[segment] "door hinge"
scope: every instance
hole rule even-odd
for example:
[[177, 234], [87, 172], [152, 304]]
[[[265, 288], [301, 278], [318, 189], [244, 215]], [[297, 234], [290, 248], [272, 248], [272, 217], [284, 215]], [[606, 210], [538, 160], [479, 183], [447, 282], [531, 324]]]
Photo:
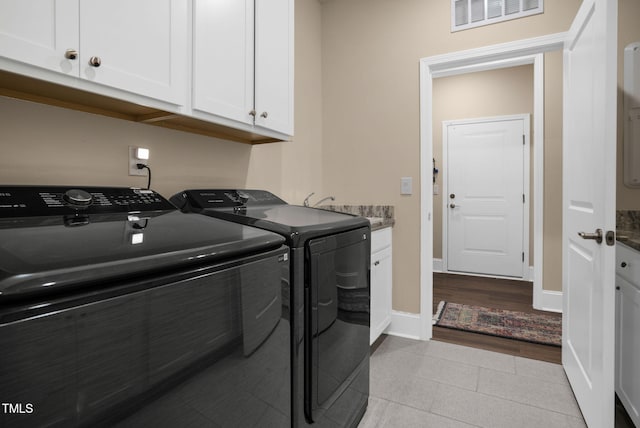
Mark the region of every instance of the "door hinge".
[[524, 146], [525, 144], [525, 136], [523, 133], [522, 138], [522, 142]]
[[523, 194], [522, 197], [522, 202], [525, 203], [525, 194]]
[[522, 252], [522, 262], [524, 263], [525, 254], [526, 253]]

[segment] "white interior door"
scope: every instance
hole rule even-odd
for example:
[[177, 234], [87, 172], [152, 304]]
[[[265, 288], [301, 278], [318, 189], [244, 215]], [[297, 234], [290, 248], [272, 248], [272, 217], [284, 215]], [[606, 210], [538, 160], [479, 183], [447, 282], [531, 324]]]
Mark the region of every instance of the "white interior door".
[[[563, 179], [563, 336], [562, 360], [564, 368], [589, 428], [612, 427], [614, 422], [614, 414], [615, 262], [615, 241], [607, 243], [606, 232], [615, 230], [616, 178], [617, 2], [608, 0], [584, 0], [568, 34], [564, 50]], [[598, 229], [604, 235], [602, 243], [595, 239], [584, 239], [578, 233], [590, 233], [584, 238], [596, 238]]]
[[525, 248], [525, 213], [525, 169], [525, 126], [528, 134], [528, 125], [523, 118], [507, 120], [489, 120], [468, 123], [445, 122], [444, 129], [447, 163], [446, 193], [443, 198], [445, 204], [447, 263], [447, 270], [461, 272], [516, 277], [521, 278], [524, 272]]

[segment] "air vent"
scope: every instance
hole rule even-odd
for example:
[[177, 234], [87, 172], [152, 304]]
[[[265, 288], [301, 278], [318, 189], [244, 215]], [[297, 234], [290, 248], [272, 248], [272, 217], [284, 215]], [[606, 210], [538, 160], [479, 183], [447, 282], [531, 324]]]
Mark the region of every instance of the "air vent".
[[543, 13], [543, 0], [451, 0], [451, 31], [454, 32], [527, 16]]

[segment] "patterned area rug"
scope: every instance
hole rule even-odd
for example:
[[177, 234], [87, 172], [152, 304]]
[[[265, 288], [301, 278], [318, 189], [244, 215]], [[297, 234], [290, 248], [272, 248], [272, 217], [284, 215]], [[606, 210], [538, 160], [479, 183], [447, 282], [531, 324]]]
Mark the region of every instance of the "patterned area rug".
[[562, 340], [562, 321], [561, 317], [549, 315], [525, 313], [521, 312], [488, 308], [441, 301], [433, 318], [434, 325], [459, 330], [473, 332], [548, 345], [561, 346]]

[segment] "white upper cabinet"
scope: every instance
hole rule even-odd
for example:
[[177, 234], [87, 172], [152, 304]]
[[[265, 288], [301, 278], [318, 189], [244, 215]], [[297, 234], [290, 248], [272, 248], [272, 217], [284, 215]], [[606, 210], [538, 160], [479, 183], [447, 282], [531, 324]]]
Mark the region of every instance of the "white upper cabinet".
[[250, 0], [194, 0], [193, 109], [249, 125], [255, 125], [259, 134], [261, 129], [291, 136], [293, 132], [293, 0], [262, 0], [258, 1]]
[[78, 21], [78, 0], [1, 0], [0, 5], [0, 55], [12, 59], [31, 65], [54, 71], [77, 76], [78, 72], [78, 61], [65, 58], [65, 54], [68, 49], [71, 54], [78, 51], [79, 30]]
[[193, 35], [193, 108], [202, 111], [247, 124], [253, 124], [252, 114], [254, 93], [253, 84], [254, 65], [253, 54], [254, 26], [254, 0], [194, 0]]
[[[22, 63], [35, 66], [133, 93], [176, 104], [183, 104], [186, 97], [187, 59], [187, 4], [181, 0], [81, 0], [3, 0], [0, 4], [0, 56]], [[28, 70], [30, 76], [46, 80], [52, 80], [51, 76], [39, 74], [39, 69]], [[98, 87], [91, 87], [91, 91], [103, 93]]]
[[81, 0], [80, 5], [80, 77], [109, 86], [177, 104], [183, 104], [186, 97], [187, 59], [187, 6], [185, 0]]
[[293, 84], [294, 80], [293, 23], [293, 0], [288, 0], [256, 1], [255, 44], [255, 95], [256, 125], [274, 130], [289, 135], [293, 135]]
[[[124, 118], [253, 144], [285, 140], [293, 136], [294, 0], [0, 0], [0, 74], [7, 77], [5, 88], [14, 96], [86, 111], [94, 107], [108, 115], [113, 112]], [[30, 85], [36, 78], [38, 85]]]

